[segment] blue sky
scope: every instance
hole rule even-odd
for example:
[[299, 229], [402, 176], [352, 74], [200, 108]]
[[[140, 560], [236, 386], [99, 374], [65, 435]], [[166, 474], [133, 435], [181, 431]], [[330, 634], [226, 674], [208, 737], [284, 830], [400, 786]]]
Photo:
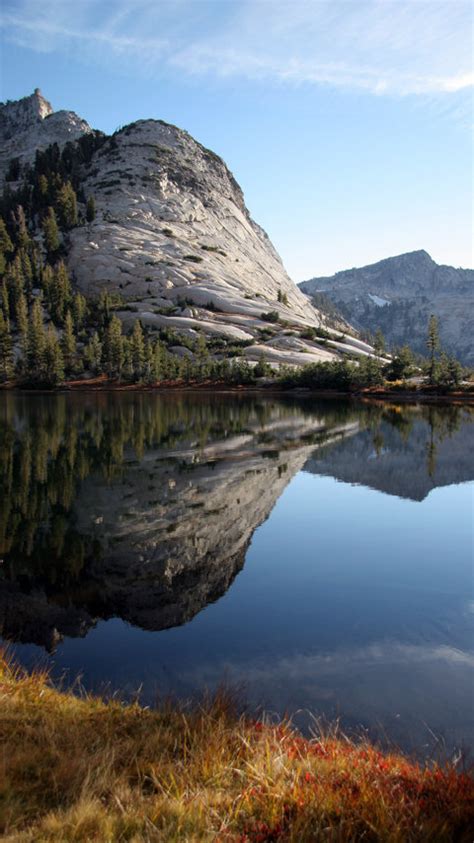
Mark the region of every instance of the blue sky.
[[470, 2], [454, 0], [226, 0], [2, 0], [1, 99], [17, 99], [39, 87], [55, 109], [73, 109], [95, 127], [109, 132], [137, 118], [157, 117], [179, 125], [223, 157], [241, 185], [253, 217], [266, 229], [296, 282], [423, 247], [439, 262], [472, 267], [472, 8]]

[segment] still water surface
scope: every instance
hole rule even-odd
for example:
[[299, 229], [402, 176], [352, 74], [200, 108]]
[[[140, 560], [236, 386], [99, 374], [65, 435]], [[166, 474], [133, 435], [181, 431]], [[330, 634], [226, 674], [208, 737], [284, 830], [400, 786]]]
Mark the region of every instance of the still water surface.
[[81, 678], [84, 687], [133, 695], [139, 687], [146, 703], [169, 693], [187, 698], [223, 682], [239, 687], [248, 702], [280, 715], [288, 712], [307, 728], [309, 714], [340, 719], [346, 729], [362, 729], [422, 754], [474, 746], [473, 522], [474, 412], [466, 408], [366, 405], [343, 401], [283, 400], [230, 396], [126, 394], [117, 395], [0, 395], [0, 632], [23, 665], [49, 664], [54, 677]]

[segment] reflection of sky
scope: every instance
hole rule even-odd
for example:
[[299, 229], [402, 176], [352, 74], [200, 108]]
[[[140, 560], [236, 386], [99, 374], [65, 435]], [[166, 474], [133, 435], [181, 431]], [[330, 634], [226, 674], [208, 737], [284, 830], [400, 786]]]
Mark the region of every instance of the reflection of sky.
[[[340, 713], [347, 723], [382, 724], [398, 742], [422, 744], [428, 732], [424, 724], [453, 740], [467, 739], [474, 746], [473, 694], [474, 668], [472, 621], [472, 483], [435, 489], [423, 502], [414, 502], [300, 472], [288, 486], [267, 521], [255, 532], [244, 569], [225, 595], [184, 626], [154, 634], [134, 629], [119, 621], [102, 622], [84, 640], [65, 640], [54, 659], [57, 672], [67, 666], [73, 675], [84, 669], [84, 681], [94, 687], [107, 680], [115, 687], [135, 689], [143, 682], [146, 695], [157, 689], [187, 694], [205, 685], [211, 686], [224, 679], [245, 685], [247, 695], [280, 712], [306, 708], [332, 715]], [[40, 651], [19, 647], [25, 655]]]

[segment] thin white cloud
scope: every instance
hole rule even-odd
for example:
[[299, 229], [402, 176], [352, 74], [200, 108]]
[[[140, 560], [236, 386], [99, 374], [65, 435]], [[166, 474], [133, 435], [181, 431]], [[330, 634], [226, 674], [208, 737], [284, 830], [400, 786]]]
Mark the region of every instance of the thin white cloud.
[[90, 61], [130, 60], [131, 70], [149, 69], [178, 71], [186, 75], [210, 75], [217, 78], [236, 77], [277, 83], [323, 85], [346, 89], [358, 89], [378, 95], [449, 95], [474, 86], [470, 39], [471, 5], [463, 0], [295, 0], [233, 0], [229, 3], [186, 0], [162, 0], [158, 5], [147, 0], [104, 2], [89, 0], [75, 3], [56, 0], [21, 0], [0, 18], [5, 39], [37, 51], [65, 51], [72, 46]]
[[0, 25], [5, 29], [10, 40], [22, 46], [28, 47], [41, 52], [52, 52], [65, 46], [68, 42], [73, 41], [86, 45], [90, 49], [98, 44], [108, 48], [115, 53], [125, 53], [134, 54], [152, 50], [156, 53], [169, 48], [168, 42], [164, 39], [152, 38], [147, 39], [114, 34], [103, 30], [82, 30], [56, 24], [47, 20], [37, 20], [27, 21], [12, 15], [4, 15], [0, 20]]
[[198, 45], [184, 49], [170, 58], [170, 63], [185, 71], [195, 74], [213, 73], [221, 77], [238, 75], [250, 79], [262, 79], [292, 82], [300, 84], [307, 83], [365, 90], [378, 95], [391, 93], [400, 95], [417, 94], [452, 93], [474, 86], [474, 72], [461, 73], [445, 76], [414, 74], [393, 70], [351, 65], [343, 62], [323, 63], [311, 61], [303, 61], [293, 58], [282, 60], [256, 56], [231, 49], [224, 51]]

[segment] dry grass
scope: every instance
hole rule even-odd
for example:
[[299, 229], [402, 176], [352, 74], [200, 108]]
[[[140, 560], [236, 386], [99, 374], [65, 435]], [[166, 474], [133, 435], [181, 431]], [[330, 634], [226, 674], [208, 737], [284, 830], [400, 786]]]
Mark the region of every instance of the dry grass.
[[236, 715], [224, 694], [194, 712], [170, 706], [158, 711], [54, 691], [44, 674], [27, 675], [2, 658], [0, 662], [0, 731], [2, 747], [0, 778], [0, 834], [10, 843], [51, 841], [55, 843], [125, 841], [232, 841], [250, 843], [277, 841], [392, 841], [398, 843], [413, 841], [472, 841], [474, 826], [474, 779], [449, 767], [422, 768], [400, 755], [379, 753], [374, 747], [329, 735], [308, 742], [287, 726], [268, 726]]

